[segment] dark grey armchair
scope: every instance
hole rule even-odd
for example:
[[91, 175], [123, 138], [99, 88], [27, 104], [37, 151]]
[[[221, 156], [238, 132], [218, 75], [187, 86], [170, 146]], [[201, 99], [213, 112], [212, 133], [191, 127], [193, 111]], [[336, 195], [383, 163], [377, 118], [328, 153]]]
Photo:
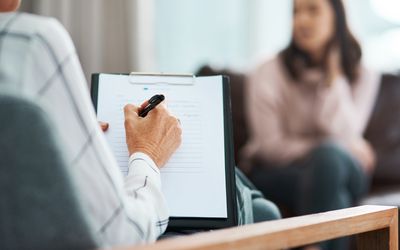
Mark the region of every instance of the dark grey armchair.
[[62, 149], [52, 128], [51, 123], [43, 110], [39, 106], [28, 100], [0, 91], [0, 249], [93, 249], [98, 246], [78, 200], [77, 193], [71, 180], [69, 171], [63, 159]]

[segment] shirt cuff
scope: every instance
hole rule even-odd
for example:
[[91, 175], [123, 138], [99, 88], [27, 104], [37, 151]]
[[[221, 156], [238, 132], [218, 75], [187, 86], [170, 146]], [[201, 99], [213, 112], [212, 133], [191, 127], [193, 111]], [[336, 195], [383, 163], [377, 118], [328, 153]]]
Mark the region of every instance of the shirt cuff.
[[128, 176], [135, 175], [149, 176], [153, 176], [156, 175], [159, 179], [160, 171], [158, 167], [157, 167], [155, 163], [147, 154], [139, 152], [132, 154], [129, 159], [129, 167]]

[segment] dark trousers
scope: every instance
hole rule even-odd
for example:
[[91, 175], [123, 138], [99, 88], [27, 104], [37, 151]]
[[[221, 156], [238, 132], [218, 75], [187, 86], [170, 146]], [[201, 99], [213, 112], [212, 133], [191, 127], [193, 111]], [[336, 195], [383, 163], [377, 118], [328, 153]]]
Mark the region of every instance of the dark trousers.
[[[255, 167], [249, 177], [258, 189], [263, 192], [266, 198], [278, 204], [291, 209], [297, 215], [309, 214], [350, 207], [367, 192], [368, 182], [368, 176], [364, 173], [359, 164], [344, 150], [333, 143], [324, 143], [317, 147], [303, 160], [284, 167], [259, 166]], [[337, 240], [320, 245], [325, 249], [346, 249], [344, 241]]]

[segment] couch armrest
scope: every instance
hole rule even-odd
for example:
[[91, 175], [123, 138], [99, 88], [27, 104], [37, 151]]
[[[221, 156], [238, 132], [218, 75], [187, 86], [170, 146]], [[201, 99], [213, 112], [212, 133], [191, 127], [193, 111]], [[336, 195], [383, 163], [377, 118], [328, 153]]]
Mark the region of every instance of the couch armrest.
[[362, 249], [388, 249], [393, 250], [398, 249], [398, 210], [396, 207], [380, 206], [360, 206], [356, 207], [310, 215], [254, 224], [232, 228], [208, 232], [162, 240], [151, 245], [134, 247], [120, 248], [120, 250], [167, 250], [165, 249], [178, 250], [182, 249], [191, 250], [195, 250], [205, 249], [209, 250], [242, 249], [279, 249], [295, 247], [346, 236], [357, 235], [358, 245]]

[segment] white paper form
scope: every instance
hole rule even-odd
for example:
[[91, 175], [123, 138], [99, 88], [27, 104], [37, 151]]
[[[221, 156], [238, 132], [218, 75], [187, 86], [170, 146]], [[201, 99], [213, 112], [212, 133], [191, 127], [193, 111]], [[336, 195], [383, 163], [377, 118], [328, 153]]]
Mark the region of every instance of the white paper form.
[[190, 85], [168, 84], [169, 76], [163, 76], [153, 77], [155, 84], [135, 84], [131, 82], [129, 76], [125, 75], [100, 74], [99, 81], [97, 111], [99, 120], [109, 122], [110, 126], [106, 133], [106, 137], [114, 153], [122, 172], [126, 175], [128, 168], [128, 152], [125, 140], [124, 119], [123, 107], [129, 103], [138, 105], [156, 94], [165, 94], [167, 106], [171, 113], [180, 119], [182, 128], [182, 142], [181, 146], [161, 170], [162, 189], [167, 201], [171, 217], [180, 217], [227, 218], [227, 202], [225, 172], [224, 121], [223, 110], [222, 76], [194, 78], [194, 83]]

